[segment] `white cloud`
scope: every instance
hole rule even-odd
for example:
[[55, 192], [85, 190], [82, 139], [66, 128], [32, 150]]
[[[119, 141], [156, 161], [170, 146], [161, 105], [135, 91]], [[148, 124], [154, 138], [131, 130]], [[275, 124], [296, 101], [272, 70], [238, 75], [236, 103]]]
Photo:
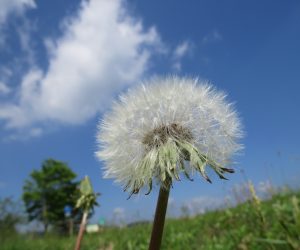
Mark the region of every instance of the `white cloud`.
[[[32, 67], [23, 78], [20, 88], [17, 94], [17, 103], [0, 104], [0, 119], [5, 119], [7, 128], [23, 128], [39, 122], [45, 122], [52, 121], [65, 124], [80, 124], [88, 120], [98, 112], [103, 111], [116, 93], [138, 80], [148, 70], [151, 54], [161, 49], [161, 42], [155, 28], [145, 29], [140, 21], [131, 17], [123, 4], [122, 0], [93, 0], [89, 1], [82, 1], [79, 11], [76, 15], [65, 20], [63, 34], [59, 39], [55, 40], [48, 38], [46, 42], [49, 54], [49, 68], [45, 71], [38, 67]], [[24, 2], [35, 3], [31, 1], [22, 1]]]
[[183, 42], [177, 46], [174, 52], [174, 57], [177, 58], [181, 58], [186, 55], [189, 50], [190, 50], [191, 46], [190, 42], [186, 41]]
[[215, 30], [205, 36], [203, 37], [202, 42], [204, 44], [210, 43], [212, 42], [221, 41], [223, 38], [221, 34], [218, 30]]
[[200, 196], [202, 197], [195, 197], [185, 202], [184, 203], [183, 205], [187, 207], [192, 215], [201, 214], [206, 212], [207, 211], [213, 210], [218, 208], [225, 202], [221, 199], [216, 197]]
[[175, 199], [173, 197], [169, 197], [168, 202], [168, 206], [171, 206], [175, 204]]
[[9, 16], [13, 14], [20, 16], [24, 13], [26, 9], [36, 8], [36, 5], [34, 0], [0, 0], [0, 48], [4, 48], [5, 46], [7, 36], [6, 35], [3, 29]]
[[14, 132], [16, 133], [13, 133], [1, 138], [1, 142], [7, 143], [15, 141], [21, 142], [19, 141], [26, 141], [30, 139], [35, 138], [41, 137], [44, 133], [44, 130], [41, 128], [37, 127], [33, 127], [26, 130], [26, 133], [23, 132], [25, 131], [19, 130]]
[[193, 47], [191, 42], [186, 40], [179, 44], [175, 49], [173, 53], [173, 59], [172, 68], [176, 71], [181, 71], [182, 66], [181, 62], [182, 58], [186, 56], [189, 52], [190, 53]]
[[116, 224], [120, 226], [125, 225], [126, 217], [125, 213], [125, 209], [120, 207], [117, 207], [113, 209], [113, 224]]
[[33, 0], [1, 0], [0, 3], [0, 25], [4, 24], [7, 19], [7, 18], [11, 13], [22, 14], [26, 8], [35, 8], [36, 6], [35, 1]]
[[24, 53], [25, 54], [24, 58], [25, 60], [24, 61], [28, 63], [31, 66], [33, 66], [35, 62], [35, 51], [33, 46], [32, 45], [33, 41], [32, 36], [33, 31], [37, 28], [36, 27], [35, 23], [28, 19], [24, 17], [23, 19], [22, 17], [22, 24], [17, 27], [16, 30], [18, 34], [19, 37], [20, 47]]
[[182, 67], [182, 65], [180, 61], [175, 61], [174, 63], [173, 61], [172, 67], [174, 71], [179, 72], [181, 71]]
[[32, 128], [29, 132], [29, 136], [32, 137], [38, 137], [42, 135], [43, 131], [41, 128]]
[[0, 95], [5, 95], [10, 93], [11, 91], [11, 90], [5, 83], [1, 82], [0, 83]]
[[278, 192], [277, 188], [272, 184], [270, 180], [265, 180], [267, 181], [262, 181], [257, 184], [256, 189], [258, 194], [262, 199], [266, 199], [270, 198], [277, 192]]
[[118, 207], [117, 207], [113, 209], [113, 213], [114, 215], [124, 217], [125, 212], [124, 208]]

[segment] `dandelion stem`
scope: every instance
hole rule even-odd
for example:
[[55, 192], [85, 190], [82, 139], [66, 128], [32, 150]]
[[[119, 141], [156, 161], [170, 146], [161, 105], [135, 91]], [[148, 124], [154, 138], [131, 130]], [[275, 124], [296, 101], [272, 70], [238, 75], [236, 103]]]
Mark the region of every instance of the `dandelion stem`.
[[86, 210], [83, 215], [83, 216], [80, 227], [78, 234], [76, 243], [75, 248], [74, 250], [80, 250], [81, 243], [85, 229], [86, 224], [88, 215], [88, 213]]
[[161, 186], [160, 189], [159, 196], [157, 202], [156, 210], [153, 225], [151, 238], [149, 246], [149, 250], [159, 250], [161, 244], [164, 226], [166, 211], [167, 210], [168, 200], [170, 189], [169, 184], [167, 187]]

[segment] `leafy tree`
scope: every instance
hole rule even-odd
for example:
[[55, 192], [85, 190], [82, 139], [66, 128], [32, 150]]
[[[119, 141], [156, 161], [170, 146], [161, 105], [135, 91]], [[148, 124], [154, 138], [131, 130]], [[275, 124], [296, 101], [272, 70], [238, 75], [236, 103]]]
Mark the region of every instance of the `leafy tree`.
[[[26, 181], [23, 187], [23, 199], [28, 215], [29, 221], [37, 220], [43, 223], [45, 233], [50, 225], [59, 226], [64, 226], [64, 207], [68, 205], [74, 208], [79, 195], [77, 187], [78, 182], [74, 180], [76, 178], [76, 174], [70, 169], [66, 163], [51, 159], [43, 161], [41, 170], [35, 170], [30, 174], [30, 178]], [[73, 210], [72, 217], [79, 217], [81, 212], [78, 210]]]
[[5, 197], [7, 198], [0, 198], [0, 236], [2, 236], [6, 233], [14, 233], [16, 230], [16, 226], [17, 224], [22, 222], [24, 220], [23, 219], [19, 204], [16, 202], [10, 197]]

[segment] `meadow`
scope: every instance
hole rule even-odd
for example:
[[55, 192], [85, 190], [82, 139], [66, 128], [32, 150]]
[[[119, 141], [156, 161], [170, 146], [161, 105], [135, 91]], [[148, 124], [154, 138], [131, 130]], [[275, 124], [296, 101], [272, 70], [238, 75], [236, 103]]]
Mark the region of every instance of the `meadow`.
[[[243, 250], [252, 249], [259, 250], [272, 249], [300, 249], [300, 192], [288, 190], [282, 191], [265, 200], [260, 200], [257, 196], [253, 188], [249, 186], [251, 196], [247, 201], [232, 207], [225, 208], [192, 217], [172, 219], [167, 219], [165, 226], [164, 236], [161, 249], [169, 250], [196, 249], [214, 250], [217, 249], [239, 249]], [[151, 223], [122, 228], [112, 227], [104, 228], [101, 232], [84, 236], [81, 250], [141, 250], [148, 249], [148, 243], [151, 230]], [[51, 234], [44, 236], [28, 235], [11, 235], [1, 236], [0, 250], [30, 250], [34, 249], [41, 250], [62, 250], [73, 249], [75, 241], [75, 237], [64, 237]]]

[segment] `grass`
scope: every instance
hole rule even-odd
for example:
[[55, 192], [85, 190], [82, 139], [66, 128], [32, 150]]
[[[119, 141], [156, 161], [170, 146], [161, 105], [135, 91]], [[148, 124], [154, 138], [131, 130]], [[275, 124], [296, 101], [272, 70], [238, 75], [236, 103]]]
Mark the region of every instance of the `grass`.
[[[191, 218], [169, 219], [166, 221], [162, 249], [168, 250], [197, 249], [213, 250], [218, 249], [224, 250], [228, 249], [239, 249], [243, 250], [252, 249], [259, 250], [272, 249], [300, 249], [300, 192], [292, 192], [277, 194], [272, 199], [265, 201], [261, 201], [257, 198], [254, 190], [252, 190], [252, 199], [235, 207], [211, 212]], [[148, 245], [151, 229], [151, 224], [144, 224], [126, 228], [107, 228], [98, 234], [85, 235], [82, 244], [82, 250], [139, 250], [148, 249]], [[75, 238], [60, 237], [53, 235], [48, 235], [44, 237], [40, 237], [29, 235], [24, 235], [0, 237], [1, 242], [0, 247], [1, 250], [65, 250], [74, 248]]]

